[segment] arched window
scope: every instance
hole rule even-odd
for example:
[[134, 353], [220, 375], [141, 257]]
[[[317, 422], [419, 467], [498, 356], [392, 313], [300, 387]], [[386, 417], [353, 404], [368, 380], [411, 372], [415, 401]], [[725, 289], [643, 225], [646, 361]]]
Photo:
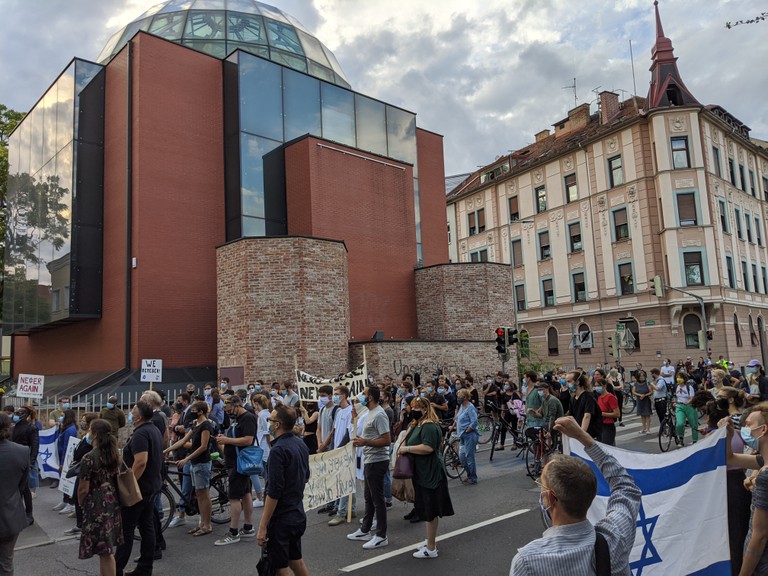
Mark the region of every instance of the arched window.
[[749, 322], [750, 340], [752, 346], [758, 346], [759, 344], [758, 338], [755, 329], [752, 316], [749, 314]]
[[683, 319], [683, 323], [685, 342], [686, 348], [693, 349], [699, 349], [699, 332], [702, 330], [700, 317], [694, 314], [688, 314]]
[[625, 330], [633, 337], [627, 339], [628, 344], [633, 342], [634, 348], [628, 346], [629, 349], [640, 350], [640, 339], [639, 326], [638, 322], [634, 319], [631, 318], [626, 320], [622, 320], [625, 326]]
[[555, 356], [559, 355], [558, 337], [558, 333], [556, 327], [548, 327], [547, 334], [548, 352], [550, 356]]
[[590, 327], [587, 324], [583, 323], [578, 326], [576, 337], [580, 345], [579, 350], [579, 354], [591, 354], [591, 346], [585, 345], [593, 341], [592, 335]]
[[734, 314], [734, 329], [737, 347], [742, 347], [743, 343], [739, 323], [738, 318], [736, 314]]
[[520, 357], [525, 358], [530, 358], [530, 339], [529, 334], [527, 330], [523, 330], [519, 332], [519, 341], [518, 346]]

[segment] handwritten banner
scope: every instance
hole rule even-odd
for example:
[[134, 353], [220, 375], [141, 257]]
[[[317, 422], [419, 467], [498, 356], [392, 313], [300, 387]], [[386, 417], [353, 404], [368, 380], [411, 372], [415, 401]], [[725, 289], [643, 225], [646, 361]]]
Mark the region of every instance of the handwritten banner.
[[309, 457], [310, 478], [305, 486], [303, 501], [305, 511], [312, 510], [349, 495], [355, 492], [355, 448], [351, 442], [344, 446], [328, 452], [313, 455]]
[[363, 392], [368, 383], [366, 363], [363, 363], [353, 370], [345, 374], [342, 374], [333, 378], [325, 378], [314, 376], [296, 369], [296, 382], [298, 391], [301, 401], [317, 401], [319, 388], [324, 385], [330, 385], [331, 387], [342, 386], [349, 387], [351, 398]]

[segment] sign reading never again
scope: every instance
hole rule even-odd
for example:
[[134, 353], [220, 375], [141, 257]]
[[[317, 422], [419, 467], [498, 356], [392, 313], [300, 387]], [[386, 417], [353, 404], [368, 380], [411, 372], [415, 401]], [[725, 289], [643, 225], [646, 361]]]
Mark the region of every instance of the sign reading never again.
[[353, 370], [349, 372], [330, 379], [313, 376], [299, 370], [296, 371], [296, 379], [297, 391], [302, 402], [316, 402], [318, 398], [318, 391], [321, 386], [328, 385], [333, 388], [339, 386], [345, 386], [349, 388], [350, 394], [350, 398], [354, 397], [363, 392], [368, 383], [366, 363], [364, 363]]
[[18, 397], [23, 397], [41, 400], [43, 398], [44, 386], [44, 376], [42, 375], [19, 374], [16, 395]]

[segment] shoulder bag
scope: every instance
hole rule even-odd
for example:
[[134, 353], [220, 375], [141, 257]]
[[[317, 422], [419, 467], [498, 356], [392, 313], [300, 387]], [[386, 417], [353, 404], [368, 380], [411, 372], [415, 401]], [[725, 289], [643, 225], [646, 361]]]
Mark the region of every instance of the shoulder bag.
[[121, 459], [118, 470], [117, 477], [118, 498], [121, 506], [126, 507], [134, 506], [142, 500], [142, 494], [132, 469], [125, 464]]
[[[259, 475], [263, 474], [263, 449], [255, 445], [242, 448], [236, 446], [237, 459], [236, 468], [238, 474], [245, 476]], [[233, 428], [231, 437], [235, 438], [235, 432]]]
[[[398, 454], [395, 461], [394, 469], [391, 476], [396, 479], [412, 479], [414, 474], [414, 461], [413, 454], [409, 453], [402, 454]], [[406, 443], [407, 439], [410, 434], [410, 430], [400, 444], [401, 446]]]

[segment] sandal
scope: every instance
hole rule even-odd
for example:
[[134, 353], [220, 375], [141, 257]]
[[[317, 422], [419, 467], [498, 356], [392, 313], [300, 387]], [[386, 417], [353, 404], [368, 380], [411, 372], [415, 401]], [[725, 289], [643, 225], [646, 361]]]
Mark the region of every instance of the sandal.
[[199, 525], [187, 531], [188, 534], [193, 535], [203, 527]]
[[212, 528], [208, 529], [200, 528], [200, 529], [196, 531], [193, 535], [195, 537], [207, 535], [212, 533], [213, 532]]

